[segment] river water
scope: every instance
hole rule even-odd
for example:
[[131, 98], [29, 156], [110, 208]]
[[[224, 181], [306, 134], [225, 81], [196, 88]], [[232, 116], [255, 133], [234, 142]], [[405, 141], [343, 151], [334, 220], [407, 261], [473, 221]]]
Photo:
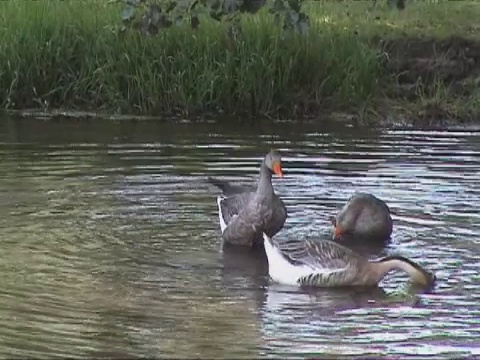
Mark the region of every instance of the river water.
[[[260, 125], [163, 123], [142, 121], [3, 119], [0, 124], [0, 218], [1, 240], [0, 265], [0, 356], [4, 358], [104, 357], [119, 358], [158, 357], [247, 358], [310, 357], [331, 359], [364, 356], [396, 358], [455, 358], [480, 356], [480, 130], [427, 131], [358, 129], [314, 124], [269, 123]], [[391, 244], [377, 255], [394, 253], [406, 256], [435, 271], [438, 281], [433, 293], [412, 292], [403, 273], [388, 274], [378, 289], [310, 292], [269, 282], [264, 262], [244, 253], [221, 253], [216, 202], [217, 190], [204, 181], [208, 174], [247, 184], [256, 179], [259, 163], [271, 146], [284, 153], [284, 179], [274, 178], [274, 186], [287, 205], [289, 217], [279, 237], [329, 236], [328, 216], [335, 214], [354, 191], [368, 191], [384, 199], [394, 212], [394, 231]]]

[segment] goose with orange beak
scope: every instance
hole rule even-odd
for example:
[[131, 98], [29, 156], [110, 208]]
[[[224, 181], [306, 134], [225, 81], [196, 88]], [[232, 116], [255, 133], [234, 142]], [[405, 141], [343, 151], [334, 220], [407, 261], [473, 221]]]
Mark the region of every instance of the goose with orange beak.
[[282, 229], [287, 218], [287, 211], [284, 203], [275, 193], [272, 183], [272, 174], [283, 177], [281, 157], [279, 151], [272, 150], [264, 158], [261, 165], [258, 183], [256, 188], [244, 188], [213, 178], [209, 178], [210, 182], [221, 189], [223, 194], [217, 197], [219, 220], [223, 243], [254, 247], [259, 246], [263, 247], [263, 233], [273, 236]]
[[390, 210], [386, 203], [372, 194], [366, 193], [356, 193], [352, 195], [336, 217], [330, 217], [332, 227], [333, 239], [340, 242], [359, 241], [366, 241], [372, 243], [387, 243], [392, 233], [393, 225]]

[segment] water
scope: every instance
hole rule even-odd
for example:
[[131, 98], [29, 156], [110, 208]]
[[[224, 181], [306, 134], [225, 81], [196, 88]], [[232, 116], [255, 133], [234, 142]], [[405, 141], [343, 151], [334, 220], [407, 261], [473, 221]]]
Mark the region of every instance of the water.
[[[191, 357], [216, 358], [289, 357], [344, 358], [360, 356], [455, 358], [480, 355], [480, 255], [480, 131], [451, 131], [363, 130], [301, 124], [231, 125], [164, 124], [136, 121], [55, 121], [2, 119], [0, 127], [0, 225], [2, 236], [0, 259], [0, 353], [2, 357], [95, 357]], [[382, 253], [400, 253], [435, 271], [439, 282], [433, 294], [417, 293], [406, 287], [407, 277], [400, 273], [388, 275], [378, 289], [309, 292], [269, 283], [264, 263], [244, 254], [220, 253], [216, 200], [217, 190], [203, 181], [206, 175], [220, 176], [246, 184], [257, 176], [259, 161], [272, 145], [284, 153], [285, 178], [273, 180], [276, 190], [285, 200], [290, 216], [280, 236], [328, 236], [328, 217], [336, 213], [354, 190], [368, 191], [386, 200], [395, 213], [393, 241]]]

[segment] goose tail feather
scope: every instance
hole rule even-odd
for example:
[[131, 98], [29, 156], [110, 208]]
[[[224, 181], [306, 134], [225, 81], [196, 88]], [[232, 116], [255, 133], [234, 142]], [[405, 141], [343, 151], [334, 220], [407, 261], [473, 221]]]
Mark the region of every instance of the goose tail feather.
[[222, 192], [225, 191], [225, 186], [226, 186], [225, 182], [224, 182], [220, 180], [209, 176], [207, 179], [209, 183], [220, 189]]
[[226, 222], [225, 221], [222, 209], [222, 203], [225, 198], [222, 196], [218, 196], [216, 200], [217, 200], [218, 210], [219, 221], [220, 225], [221, 233], [223, 234], [227, 226]]
[[269, 274], [273, 281], [288, 285], [298, 285], [298, 279], [302, 276], [312, 271], [303, 265], [294, 265], [283, 255], [275, 240], [263, 233], [264, 245], [269, 267]]

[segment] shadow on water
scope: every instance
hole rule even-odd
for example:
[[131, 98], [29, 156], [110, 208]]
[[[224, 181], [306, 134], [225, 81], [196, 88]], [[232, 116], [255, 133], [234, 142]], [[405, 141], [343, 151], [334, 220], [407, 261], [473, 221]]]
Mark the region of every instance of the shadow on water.
[[[381, 307], [379, 306], [390, 304], [403, 299], [397, 294], [387, 294], [386, 291], [379, 287], [365, 288], [311, 289], [305, 288], [299, 289], [289, 286], [271, 283], [268, 287], [265, 304], [263, 304], [268, 312], [290, 312], [294, 313], [297, 320], [302, 314], [306, 316], [305, 321], [309, 321], [316, 317], [321, 320], [324, 315], [332, 315], [339, 311], [354, 309]], [[419, 304], [420, 298], [412, 294], [406, 292], [401, 295], [413, 305]]]
[[238, 273], [239, 276], [265, 277], [268, 273], [268, 263], [264, 249], [255, 249], [233, 246], [223, 246], [221, 257], [224, 271], [233, 274]]
[[[421, 298], [414, 293], [406, 291], [388, 293], [380, 287], [351, 289], [297, 289], [272, 283], [267, 289], [265, 301], [262, 305], [262, 327], [266, 344], [265, 349], [276, 349], [276, 354], [294, 354], [299, 357], [308, 355], [317, 358], [343, 358], [351, 355], [376, 356], [384, 354], [386, 350], [376, 346], [369, 347], [370, 327], [359, 320], [366, 314], [377, 314], [377, 318], [381, 318], [382, 311], [389, 309], [409, 310], [422, 307]], [[282, 329], [290, 325], [294, 324], [294, 329], [287, 338], [283, 334]], [[362, 340], [363, 345], [357, 345], [358, 341], [349, 341], [348, 337]], [[344, 322], [343, 318], [347, 318], [347, 323], [339, 330], [338, 324]]]
[[[2, 119], [0, 126], [0, 226], [3, 235], [0, 256], [0, 357], [172, 357], [231, 358], [286, 357], [345, 358], [362, 356], [455, 358], [480, 355], [478, 343], [479, 294], [480, 208], [480, 131], [463, 129], [444, 131], [359, 129], [312, 123], [195, 124], [134, 121]], [[370, 192], [386, 201], [393, 213], [394, 230], [390, 244], [385, 249], [356, 249], [371, 258], [397, 253], [410, 258], [437, 274], [437, 287], [432, 293], [420, 293], [403, 287], [408, 277], [401, 273], [389, 273], [378, 288], [361, 291], [357, 289], [311, 291], [277, 285], [269, 281], [265, 260], [239, 250], [221, 252], [216, 197], [218, 191], [204, 182], [207, 176], [216, 176], [250, 185], [257, 178], [259, 162], [271, 146], [284, 153], [285, 177], [273, 180], [276, 191], [285, 202], [290, 215], [279, 237], [330, 239], [329, 217], [337, 212], [354, 191]]]

